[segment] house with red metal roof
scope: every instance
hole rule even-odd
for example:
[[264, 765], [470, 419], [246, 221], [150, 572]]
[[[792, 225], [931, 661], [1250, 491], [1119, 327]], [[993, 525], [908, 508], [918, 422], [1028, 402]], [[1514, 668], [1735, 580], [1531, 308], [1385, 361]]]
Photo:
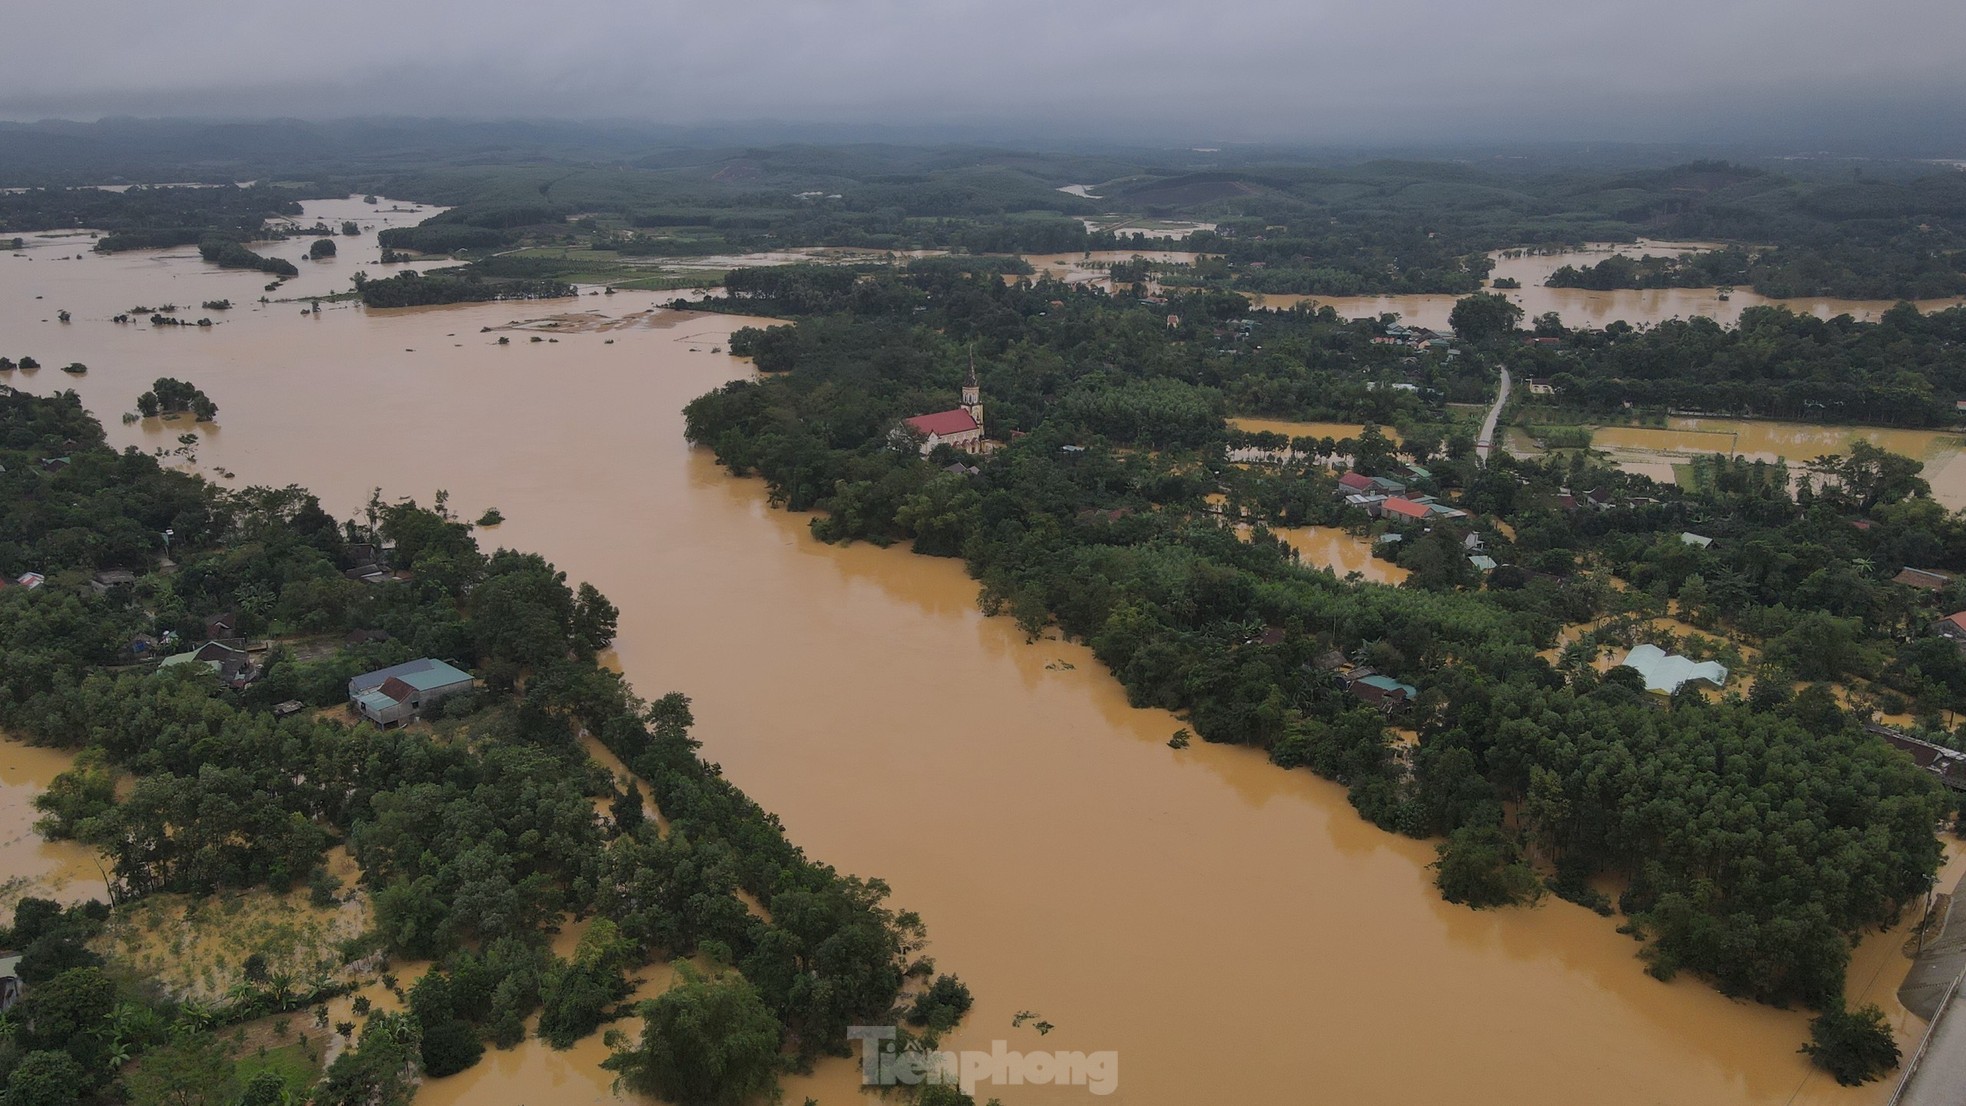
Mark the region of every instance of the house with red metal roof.
[[1409, 521], [1422, 521], [1433, 515], [1429, 505], [1413, 500], [1401, 498], [1389, 498], [1379, 505], [1382, 516]]
[[1935, 632], [1956, 642], [1966, 642], [1966, 611], [1962, 611], [1951, 614], [1940, 620], [1934, 626]]

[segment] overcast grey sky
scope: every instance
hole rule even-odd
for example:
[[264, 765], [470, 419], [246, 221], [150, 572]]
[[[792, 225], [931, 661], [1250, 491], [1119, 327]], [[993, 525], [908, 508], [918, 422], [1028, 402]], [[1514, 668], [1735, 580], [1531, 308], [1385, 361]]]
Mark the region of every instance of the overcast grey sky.
[[1164, 129], [1169, 137], [1298, 140], [1514, 138], [1667, 140], [1763, 134], [1786, 141], [1904, 126], [1934, 134], [1966, 123], [1966, 0], [1258, 0], [1094, 2], [1062, 0], [600, 0], [558, 4], [504, 0], [169, 0], [0, 0], [0, 118], [94, 118], [105, 114], [336, 117], [366, 114], [637, 118], [686, 123], [757, 120], [961, 123], [1058, 129]]

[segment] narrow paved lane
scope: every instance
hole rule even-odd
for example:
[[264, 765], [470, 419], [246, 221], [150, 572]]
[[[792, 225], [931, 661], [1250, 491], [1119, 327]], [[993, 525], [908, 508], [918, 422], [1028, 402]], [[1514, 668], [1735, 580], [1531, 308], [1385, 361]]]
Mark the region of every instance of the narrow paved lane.
[[1492, 447], [1499, 417], [1507, 401], [1511, 387], [1511, 377], [1507, 368], [1503, 367], [1501, 371], [1499, 391], [1494, 404], [1489, 411], [1483, 424], [1477, 443], [1477, 456], [1485, 464]]
[[1960, 1012], [1960, 984], [1955, 982], [1937, 1011], [1920, 1046], [1908, 1061], [1900, 1083], [1890, 1102], [1891, 1106], [1956, 1106], [1966, 1099], [1966, 1012]]

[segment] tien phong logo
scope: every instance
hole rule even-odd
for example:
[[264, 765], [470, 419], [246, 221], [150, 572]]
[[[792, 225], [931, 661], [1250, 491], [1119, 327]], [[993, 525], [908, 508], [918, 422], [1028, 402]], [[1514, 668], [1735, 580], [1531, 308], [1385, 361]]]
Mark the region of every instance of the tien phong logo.
[[861, 1067], [864, 1086], [955, 1084], [966, 1094], [973, 1094], [978, 1084], [1009, 1085], [1083, 1086], [1093, 1095], [1111, 1095], [1119, 1084], [1117, 1051], [1011, 1051], [1004, 1040], [994, 1040], [989, 1050], [944, 1050], [897, 1044], [894, 1026], [849, 1026], [848, 1039], [861, 1041]]

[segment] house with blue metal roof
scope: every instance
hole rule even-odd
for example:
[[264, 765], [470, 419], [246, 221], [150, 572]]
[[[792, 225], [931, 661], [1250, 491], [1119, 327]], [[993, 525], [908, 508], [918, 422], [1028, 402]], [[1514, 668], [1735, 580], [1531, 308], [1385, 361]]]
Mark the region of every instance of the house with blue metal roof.
[[1350, 693], [1362, 701], [1388, 712], [1394, 711], [1418, 697], [1418, 688], [1366, 668], [1357, 668], [1340, 676], [1340, 681]]
[[348, 682], [350, 706], [361, 716], [382, 726], [415, 720], [423, 709], [453, 695], [473, 689], [474, 679], [469, 673], [440, 660], [422, 658], [356, 676]]

